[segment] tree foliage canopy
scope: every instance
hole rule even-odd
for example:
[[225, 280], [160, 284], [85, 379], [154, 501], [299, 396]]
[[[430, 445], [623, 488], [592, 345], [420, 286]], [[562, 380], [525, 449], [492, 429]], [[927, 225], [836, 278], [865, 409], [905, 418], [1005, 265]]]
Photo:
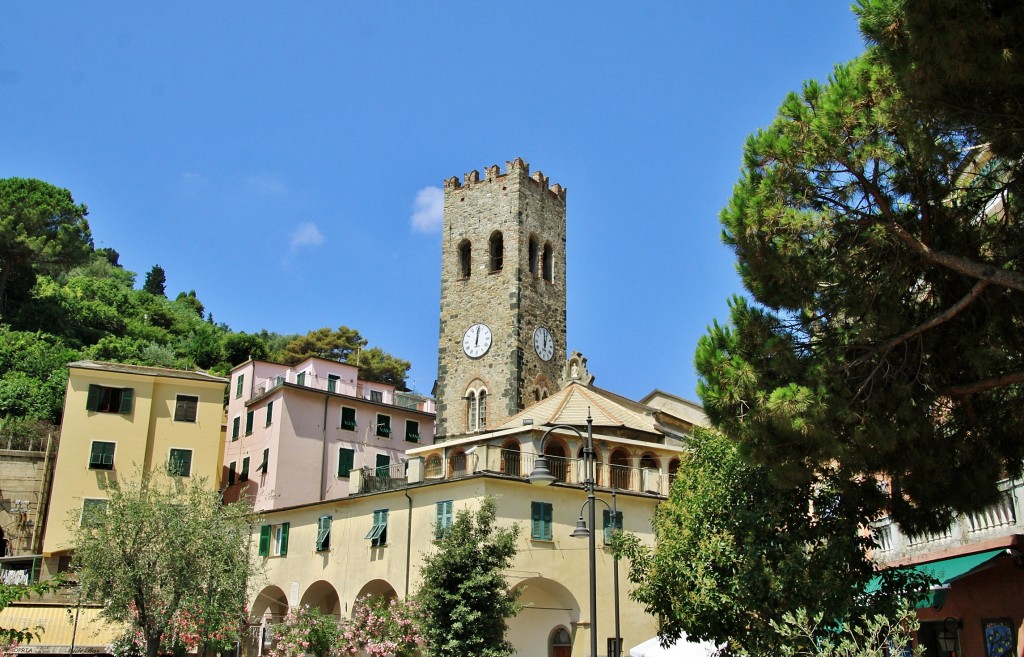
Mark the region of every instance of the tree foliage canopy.
[[885, 580], [876, 595], [863, 595], [875, 569], [866, 552], [871, 539], [859, 531], [866, 517], [864, 508], [842, 503], [844, 482], [832, 472], [822, 472], [815, 481], [789, 487], [779, 487], [766, 466], [747, 464], [735, 444], [717, 432], [697, 431], [692, 437], [692, 452], [680, 465], [669, 499], [658, 506], [654, 518], [655, 547], [643, 546], [635, 536], [624, 535], [617, 546], [630, 560], [630, 579], [638, 585], [629, 594], [657, 618], [659, 637], [676, 640], [684, 633], [694, 640], [709, 641], [725, 646], [728, 653], [759, 657], [779, 654], [781, 637], [774, 625], [801, 609], [856, 627], [866, 621], [868, 613], [884, 613], [897, 609], [906, 590], [915, 590], [899, 577]]
[[166, 297], [166, 272], [159, 264], [155, 264], [146, 275], [142, 289], [152, 295]]
[[747, 138], [741, 178], [721, 216], [725, 241], [736, 251], [741, 279], [755, 300], [732, 299], [730, 325], [714, 324], [697, 348], [698, 390], [710, 418], [726, 433], [740, 440], [747, 455], [772, 466], [780, 480], [793, 484], [811, 480], [820, 468], [837, 464], [841, 478], [859, 484], [865, 499], [873, 499], [876, 474], [893, 483], [887, 510], [908, 529], [944, 525], [950, 511], [976, 508], [995, 500], [999, 478], [1020, 473], [1024, 453], [1021, 385], [1024, 380], [1024, 276], [1020, 264], [1024, 235], [1018, 197], [1006, 184], [1018, 174], [1005, 160], [994, 159], [984, 168], [969, 134], [915, 118], [888, 67], [867, 56], [837, 67], [828, 83], [809, 82], [785, 99], [773, 124]]
[[510, 590], [502, 572], [511, 565], [515, 552], [519, 526], [497, 527], [497, 503], [494, 497], [485, 497], [477, 511], [462, 509], [457, 512], [453, 523], [436, 542], [436, 551], [424, 556], [421, 572], [423, 582], [416, 598], [425, 615], [422, 630], [427, 643], [427, 653], [434, 657], [461, 657], [468, 655], [483, 657], [505, 657], [512, 654], [514, 647], [505, 639], [507, 620], [519, 612], [518, 590]]
[[9, 296], [21, 298], [31, 289], [37, 274], [51, 272], [56, 267], [69, 267], [86, 260], [92, 251], [92, 239], [86, 215], [88, 210], [84, 204], [76, 204], [69, 191], [35, 179], [9, 178], [0, 180], [0, 319], [5, 315], [5, 302]]
[[407, 374], [411, 364], [388, 353], [379, 347], [366, 348], [368, 341], [356, 330], [343, 325], [336, 330], [325, 327], [311, 331], [302, 336], [296, 336], [282, 348], [281, 361], [290, 365], [294, 365], [309, 357], [317, 357], [357, 365], [360, 370], [360, 377], [366, 380], [392, 384], [400, 388], [405, 388]]
[[222, 505], [218, 494], [200, 478], [186, 483], [163, 474], [153, 474], [110, 486], [106, 508], [83, 518], [69, 518], [68, 525], [73, 532], [74, 566], [85, 595], [105, 602], [101, 614], [109, 620], [126, 624], [142, 634], [149, 657], [156, 657], [158, 651], [178, 647], [187, 640], [179, 630], [184, 626], [211, 645], [227, 647], [241, 629], [248, 587], [257, 571], [257, 562], [250, 550], [251, 508], [245, 503]]
[[871, 55], [891, 67], [899, 85], [922, 120], [941, 120], [959, 129], [975, 134], [1002, 157], [1016, 159], [1024, 155], [1024, 4], [1014, 0], [859, 0], [858, 12], [862, 31], [875, 46]]

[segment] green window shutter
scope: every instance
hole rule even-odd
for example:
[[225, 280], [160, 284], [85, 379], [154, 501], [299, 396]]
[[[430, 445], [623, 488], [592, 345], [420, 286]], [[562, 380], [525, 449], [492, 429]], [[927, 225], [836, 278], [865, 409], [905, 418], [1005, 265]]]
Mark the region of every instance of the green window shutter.
[[273, 401], [269, 401], [267, 405], [266, 416], [266, 425], [269, 426], [271, 425], [273, 416]]
[[254, 411], [251, 410], [247, 412], [246, 419], [246, 435], [251, 435], [253, 430], [254, 416]]
[[416, 421], [407, 420], [406, 425], [406, 435], [405, 440], [409, 442], [418, 442], [419, 438], [418, 426], [418, 422]]
[[261, 525], [260, 530], [258, 556], [269, 556], [271, 537], [271, 525]]
[[240, 481], [247, 481], [248, 479], [250, 461], [250, 457], [247, 456], [242, 459], [242, 467], [239, 478]]
[[236, 382], [236, 392], [235, 397], [239, 399], [242, 395], [244, 381], [244, 374], [240, 374]]
[[281, 533], [280, 556], [287, 556], [288, 543], [288, 539], [290, 523], [285, 522], [281, 526]]
[[552, 540], [552, 505], [548, 503], [543, 503], [543, 510], [544, 540]]
[[381, 511], [381, 530], [377, 541], [377, 545], [385, 545], [387, 542], [387, 531], [389, 510], [386, 509]]
[[98, 409], [101, 391], [101, 386], [93, 384], [88, 385], [87, 403], [86, 407], [88, 411], [95, 411]]
[[296, 381], [297, 385], [302, 386], [306, 385], [305, 384], [305, 380], [306, 374], [305, 372], [299, 372], [296, 377]]
[[377, 476], [388, 476], [390, 468], [390, 456], [386, 454], [376, 454], [376, 472]]
[[349, 477], [350, 472], [354, 466], [354, 449], [346, 448], [339, 448], [338, 471], [338, 477]]
[[261, 472], [265, 474], [267, 473], [269, 465], [269, 448], [265, 448], [263, 451], [263, 455], [261, 463], [258, 469]]
[[227, 482], [229, 486], [235, 484], [236, 466], [237, 462], [231, 462], [228, 467]]
[[332, 522], [332, 516], [321, 516], [318, 520], [318, 530], [316, 542], [316, 551], [323, 551], [329, 549], [330, 545], [330, 534]]
[[442, 538], [452, 525], [453, 501], [446, 501], [437, 503], [436, 508], [436, 519], [435, 538], [439, 539]]
[[538, 502], [531, 502], [531, 539], [542, 539], [543, 535], [543, 529], [542, 525], [543, 521], [543, 516], [542, 503]]
[[240, 417], [236, 417], [233, 419], [232, 432], [232, 440], [237, 440], [239, 436], [240, 430]]
[[134, 391], [133, 388], [125, 388], [121, 390], [121, 396], [119, 412], [121, 414], [130, 414], [132, 410], [133, 395]]

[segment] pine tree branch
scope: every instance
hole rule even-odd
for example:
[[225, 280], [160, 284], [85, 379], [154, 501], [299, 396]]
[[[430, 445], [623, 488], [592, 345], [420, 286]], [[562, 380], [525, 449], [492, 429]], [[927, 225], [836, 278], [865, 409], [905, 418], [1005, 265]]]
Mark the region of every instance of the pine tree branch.
[[943, 388], [938, 391], [938, 394], [953, 397], [958, 397], [986, 391], [995, 388], [999, 388], [1024, 382], [1024, 370], [1016, 370], [968, 383], [954, 385]]
[[870, 357], [880, 353], [885, 353], [917, 336], [950, 320], [974, 302], [990, 284], [984, 281], [978, 281], [967, 294], [947, 309], [905, 332], [888, 340], [873, 348], [867, 353], [857, 358], [848, 365], [847, 369], [863, 364]]

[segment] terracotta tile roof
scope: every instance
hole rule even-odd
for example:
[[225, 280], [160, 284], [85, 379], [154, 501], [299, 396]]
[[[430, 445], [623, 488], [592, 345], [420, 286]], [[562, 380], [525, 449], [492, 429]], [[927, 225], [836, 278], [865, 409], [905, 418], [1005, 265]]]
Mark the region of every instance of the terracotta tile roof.
[[592, 418], [594, 427], [614, 427], [660, 435], [661, 431], [655, 420], [655, 410], [600, 388], [588, 387], [578, 382], [573, 381], [560, 391], [507, 419], [497, 430], [523, 427], [523, 420], [532, 420], [533, 426], [561, 424], [585, 426], [588, 412]]

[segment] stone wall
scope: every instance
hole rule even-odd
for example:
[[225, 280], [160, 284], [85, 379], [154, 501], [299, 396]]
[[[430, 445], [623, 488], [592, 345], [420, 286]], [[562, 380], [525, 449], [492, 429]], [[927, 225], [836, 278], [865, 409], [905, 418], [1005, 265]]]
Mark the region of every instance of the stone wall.
[[[489, 394], [487, 426], [492, 428], [533, 401], [536, 390], [555, 391], [566, 352], [565, 204], [567, 191], [558, 184], [548, 186], [548, 179], [539, 171], [530, 176], [529, 165], [517, 157], [502, 174], [496, 165], [486, 168], [483, 180], [476, 171], [466, 174], [462, 182], [454, 177], [445, 181], [437, 401], [437, 435], [458, 435], [467, 432], [465, 393], [471, 388], [485, 387]], [[485, 323], [492, 331], [492, 343], [488, 352], [476, 360], [463, 353], [462, 341], [467, 329], [475, 323]], [[533, 332], [539, 326], [546, 326], [554, 337], [556, 351], [548, 362], [540, 360], [533, 348]], [[504, 241], [502, 268], [494, 269], [490, 258], [490, 238], [499, 230]], [[466, 278], [461, 270], [460, 245], [467, 241], [471, 246], [471, 274]], [[550, 282], [543, 277], [543, 246], [551, 246], [552, 274]], [[532, 273], [529, 256], [531, 235], [536, 238], [538, 247]]]

